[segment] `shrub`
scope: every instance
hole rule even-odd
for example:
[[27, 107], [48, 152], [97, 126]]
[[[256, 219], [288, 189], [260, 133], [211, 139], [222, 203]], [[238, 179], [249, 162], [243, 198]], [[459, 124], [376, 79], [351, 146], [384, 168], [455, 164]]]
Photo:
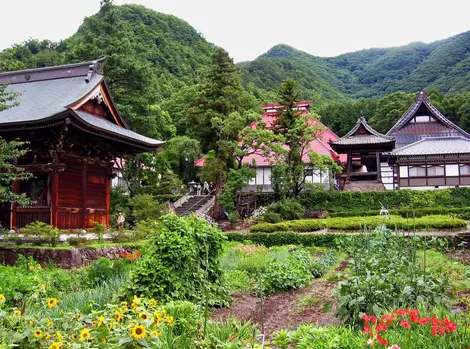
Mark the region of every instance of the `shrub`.
[[[284, 199], [280, 201], [272, 204], [268, 206], [266, 213], [264, 217], [265, 222], [276, 223], [276, 220], [270, 222], [269, 218], [275, 218], [279, 216], [283, 220], [293, 220], [302, 218], [305, 210], [303, 206], [297, 201], [293, 199]], [[270, 213], [271, 213], [272, 216], [265, 216]], [[278, 215], [273, 215], [272, 215], [274, 213]]]
[[48, 224], [41, 222], [37, 221], [29, 224], [22, 228], [21, 232], [28, 236], [36, 237], [40, 237], [48, 241], [51, 246], [56, 246], [59, 241], [60, 231], [56, 228]]
[[268, 211], [263, 215], [263, 219], [265, 222], [272, 223], [277, 223], [282, 221], [282, 218], [280, 214], [275, 212], [269, 211]]
[[433, 215], [435, 216], [426, 216], [414, 219], [408, 219], [398, 216], [392, 216], [388, 217], [382, 216], [354, 217], [340, 217], [321, 219], [308, 219], [282, 222], [273, 224], [269, 223], [261, 223], [250, 227], [250, 232], [274, 232], [285, 231], [310, 232], [326, 228], [331, 230], [358, 231], [367, 228], [374, 228], [385, 223], [386, 224], [401, 229], [409, 230], [424, 229], [459, 229], [466, 228], [468, 224], [464, 220], [447, 216]]
[[[392, 209], [388, 211], [392, 215], [397, 215], [406, 218], [417, 218], [430, 215], [443, 215], [454, 216], [466, 220], [470, 220], [470, 207], [465, 207], [461, 208], [431, 208], [409, 209]], [[328, 217], [343, 217], [366, 216], [375, 216], [378, 214], [378, 210], [367, 210], [365, 211], [350, 211], [330, 212]]]
[[123, 276], [129, 273], [130, 268], [131, 264], [130, 259], [125, 258], [121, 259], [112, 260], [102, 257], [97, 260], [93, 261], [87, 270], [85, 280], [88, 285], [93, 287], [111, 278]]
[[243, 242], [248, 240], [252, 243], [261, 244], [267, 247], [289, 245], [302, 245], [306, 247], [313, 246], [333, 248], [336, 247], [336, 241], [349, 236], [348, 234], [312, 234], [289, 232], [259, 233], [248, 233], [250, 234], [233, 232], [231, 233], [225, 233], [229, 241], [234, 241]]
[[197, 302], [207, 301], [211, 304], [219, 304], [225, 301], [227, 296], [222, 284], [220, 264], [220, 256], [222, 252], [225, 236], [219, 228], [213, 227], [204, 220], [194, 216], [188, 218], [171, 215], [164, 215], [155, 226], [149, 226], [151, 236], [145, 254], [138, 261], [132, 271], [131, 281], [127, 289], [127, 295], [145, 295], [165, 301], [176, 300], [187, 300]]
[[263, 293], [267, 294], [301, 288], [309, 285], [312, 280], [312, 274], [310, 268], [310, 260], [308, 252], [304, 250], [294, 250], [287, 259], [279, 261], [274, 261], [267, 266], [266, 270], [262, 275], [263, 289]]
[[331, 268], [331, 266], [337, 262], [337, 258], [336, 255], [333, 250], [330, 250], [312, 262], [310, 267], [312, 274], [312, 276], [316, 278], [321, 277]]
[[382, 205], [389, 209], [412, 208], [410, 209], [433, 208], [452, 208], [467, 207], [470, 200], [470, 188], [462, 187], [457, 188], [438, 190], [396, 190], [377, 192], [359, 192], [313, 191], [305, 191], [301, 193], [298, 199], [301, 204], [305, 207], [317, 210], [327, 210], [331, 212], [340, 211], [357, 211], [359, 208], [363, 210], [380, 210]]
[[129, 205], [132, 209], [133, 216], [136, 221], [140, 221], [150, 219], [154, 220], [161, 216], [164, 208], [162, 204], [157, 201], [149, 194], [139, 194], [129, 199]]

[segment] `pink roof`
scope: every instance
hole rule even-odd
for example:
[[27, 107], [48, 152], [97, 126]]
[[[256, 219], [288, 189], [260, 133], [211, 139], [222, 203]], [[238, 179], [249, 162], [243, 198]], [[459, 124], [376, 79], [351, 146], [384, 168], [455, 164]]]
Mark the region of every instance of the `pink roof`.
[[[313, 151], [319, 154], [328, 155], [336, 161], [346, 162], [346, 154], [338, 154], [330, 146], [329, 142], [337, 140], [339, 138], [334, 132], [329, 129], [319, 120], [316, 118], [314, 122], [318, 122], [323, 129], [320, 133], [317, 138], [312, 141], [308, 149], [303, 156], [303, 161], [308, 163], [310, 160], [307, 154], [308, 152]], [[277, 111], [270, 111], [273, 109], [279, 109], [283, 106], [279, 104], [267, 104], [262, 106], [266, 110], [270, 110], [265, 112], [262, 117], [262, 121], [266, 123], [266, 128], [271, 129], [273, 124], [277, 117], [278, 113]], [[272, 161], [271, 157], [258, 154], [253, 154], [243, 158], [243, 164], [251, 164], [255, 162], [257, 166], [272, 166]], [[195, 166], [205, 166], [205, 158], [203, 157], [195, 162]], [[309, 107], [310, 102], [299, 102], [295, 104], [299, 107]], [[309, 113], [309, 110], [299, 110], [301, 114]], [[257, 122], [250, 124], [253, 128], [256, 126]]]

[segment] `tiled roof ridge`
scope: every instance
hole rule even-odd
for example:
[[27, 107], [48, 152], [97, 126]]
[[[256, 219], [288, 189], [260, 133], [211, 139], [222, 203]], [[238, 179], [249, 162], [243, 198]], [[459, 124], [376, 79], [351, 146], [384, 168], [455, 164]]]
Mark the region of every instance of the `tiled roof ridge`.
[[84, 76], [86, 82], [89, 82], [93, 74], [102, 74], [101, 63], [106, 58], [104, 57], [98, 59], [84, 62], [38, 68], [4, 72], [0, 73], [0, 84], [12, 84], [33, 82], [74, 77]]
[[404, 151], [410, 148], [415, 147], [425, 142], [430, 142], [430, 141], [434, 142], [441, 141], [455, 141], [459, 140], [464, 141], [470, 143], [470, 139], [465, 137], [459, 136], [452, 136], [448, 137], [442, 136], [440, 137], [427, 137], [420, 139], [420, 140], [396, 149], [390, 152], [383, 154], [395, 155]]
[[[395, 137], [391, 136], [387, 136], [381, 133], [380, 133], [371, 127], [368, 123], [366, 119], [362, 114], [358, 119], [354, 127], [344, 136], [335, 141], [329, 142], [333, 144], [345, 140], [355, 137], [355, 133], [356, 133], [360, 126], [362, 126], [373, 136], [389, 141], [393, 141]], [[363, 136], [365, 135], [361, 135], [359, 136]]]
[[425, 91], [421, 91], [417, 94], [414, 102], [395, 124], [386, 134], [388, 136], [402, 127], [411, 119], [419, 108], [423, 103], [437, 119], [446, 125], [456, 130], [464, 135], [470, 139], [470, 134], [465, 131], [451, 121], [438, 110], [429, 100]]

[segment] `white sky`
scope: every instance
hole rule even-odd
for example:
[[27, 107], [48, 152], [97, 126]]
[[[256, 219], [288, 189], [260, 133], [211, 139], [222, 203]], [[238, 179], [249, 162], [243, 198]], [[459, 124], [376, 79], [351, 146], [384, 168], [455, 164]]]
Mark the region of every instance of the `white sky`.
[[[342, 53], [375, 47], [399, 46], [415, 41], [431, 42], [470, 30], [470, 1], [466, 0], [427, 1], [407, 0], [290, 0], [286, 1], [274, 0], [239, 0], [235, 1], [219, 0], [115, 0], [115, 4], [138, 3], [157, 11], [172, 14], [187, 21], [209, 41], [226, 49], [237, 62], [254, 59], [276, 44], [283, 43], [317, 56], [334, 56]], [[96, 13], [99, 9], [100, 0], [0, 0], [0, 50], [9, 47], [13, 44], [32, 38], [56, 41], [66, 38], [73, 34], [86, 16]]]

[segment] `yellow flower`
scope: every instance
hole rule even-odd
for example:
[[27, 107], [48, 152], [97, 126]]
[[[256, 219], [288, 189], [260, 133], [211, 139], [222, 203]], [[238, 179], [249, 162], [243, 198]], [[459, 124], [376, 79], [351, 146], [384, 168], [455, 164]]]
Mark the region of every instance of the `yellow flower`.
[[92, 321], [92, 327], [95, 328], [96, 326], [96, 321]]
[[102, 325], [104, 321], [104, 317], [105, 316], [101, 315], [98, 320], [97, 327], [103, 326]]
[[107, 343], [107, 339], [105, 338], [103, 338], [103, 343]]
[[20, 316], [22, 312], [20, 311], [22, 310], [14, 310], [14, 315], [19, 316]]
[[42, 331], [40, 330], [35, 330], [34, 333], [34, 337], [37, 338], [41, 338], [42, 336]]
[[44, 337], [45, 340], [49, 340], [51, 337], [47, 332]]
[[120, 320], [121, 322], [122, 317], [119, 311], [116, 311], [114, 317], [115, 320], [119, 322]]
[[148, 318], [148, 314], [144, 313], [146, 312], [142, 312], [138, 315], [139, 319], [143, 320], [147, 320]]
[[57, 306], [57, 299], [55, 298], [50, 298], [48, 301], [48, 307], [52, 308]]
[[77, 314], [76, 316], [76, 320], [80, 320], [83, 315], [84, 314]]
[[158, 301], [153, 298], [152, 297], [149, 301], [149, 305], [152, 307], [156, 307], [158, 305]]
[[44, 284], [41, 285], [41, 290], [42, 292], [46, 292], [46, 285]]
[[59, 332], [56, 332], [56, 336], [61, 346], [63, 343], [62, 338]]
[[42, 269], [41, 265], [38, 264], [36, 268], [38, 270], [42, 270]]
[[0, 294], [0, 302], [5, 302], [6, 300], [5, 296], [2, 294]]
[[54, 326], [54, 322], [50, 320], [47, 322], [47, 326], [50, 328]]
[[150, 335], [153, 336], [159, 337], [163, 334], [161, 333], [163, 332], [154, 330], [150, 332]]
[[79, 339], [79, 336], [75, 334], [72, 334], [72, 339], [76, 341], [77, 340]]
[[135, 339], [141, 339], [145, 337], [146, 335], [146, 328], [141, 325], [136, 325], [132, 330], [131, 337]]
[[135, 310], [141, 303], [141, 298], [139, 298], [136, 296], [135, 295], [132, 301], [132, 309]]
[[108, 330], [111, 331], [112, 330], [113, 322], [115, 321], [111, 320], [109, 321]]
[[90, 337], [90, 333], [88, 329], [86, 328], [85, 328], [81, 330], [80, 334], [80, 338], [84, 341], [85, 341]]
[[174, 323], [173, 317], [169, 316], [165, 318], [166, 321], [169, 326], [171, 327], [175, 324]]
[[34, 271], [35, 269], [36, 268], [32, 265], [30, 265], [29, 268], [30, 271]]
[[52, 349], [60, 349], [61, 345], [57, 342], [53, 342], [50, 346], [49, 348]]
[[35, 322], [35, 320], [33, 317], [29, 322], [29, 326], [33, 326]]

